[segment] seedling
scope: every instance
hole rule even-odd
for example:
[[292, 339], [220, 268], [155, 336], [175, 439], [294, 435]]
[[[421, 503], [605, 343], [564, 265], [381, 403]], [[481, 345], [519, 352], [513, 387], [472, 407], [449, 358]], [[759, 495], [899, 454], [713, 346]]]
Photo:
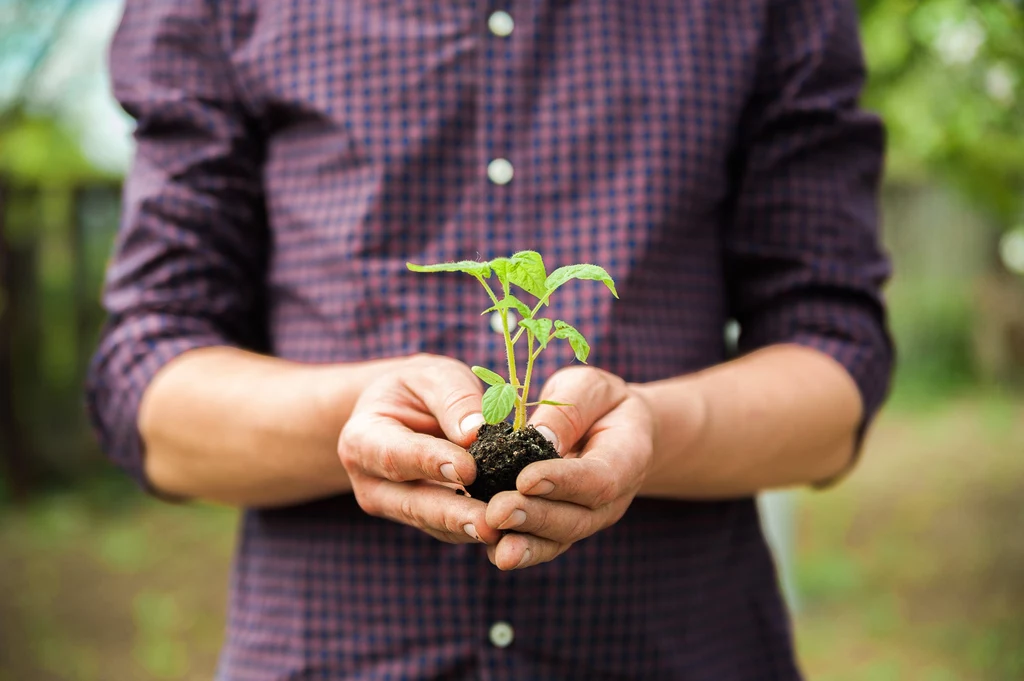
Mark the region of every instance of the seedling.
[[[586, 363], [590, 350], [588, 342], [577, 329], [565, 321], [537, 316], [550, 302], [551, 296], [563, 285], [573, 279], [601, 281], [618, 298], [614, 282], [606, 270], [594, 264], [579, 264], [560, 267], [547, 275], [542, 256], [534, 251], [520, 251], [509, 257], [501, 257], [488, 261], [464, 261], [426, 265], [406, 264], [413, 272], [463, 272], [476, 278], [484, 288], [492, 304], [482, 314], [500, 312], [507, 359], [508, 379], [485, 367], [473, 366], [472, 371], [489, 386], [483, 395], [482, 410], [486, 422], [493, 425], [505, 421], [514, 409], [513, 431], [523, 430], [528, 420], [527, 408], [541, 404], [564, 406], [568, 405], [548, 400], [528, 402], [535, 361], [553, 340], [566, 340], [570, 345], [578, 361]], [[517, 370], [514, 348], [524, 337], [527, 345], [527, 362], [522, 381]], [[537, 299], [532, 307], [511, 292], [512, 285]], [[515, 330], [509, 328], [508, 309], [514, 309], [522, 316]], [[487, 282], [493, 271], [500, 285], [500, 298]]]

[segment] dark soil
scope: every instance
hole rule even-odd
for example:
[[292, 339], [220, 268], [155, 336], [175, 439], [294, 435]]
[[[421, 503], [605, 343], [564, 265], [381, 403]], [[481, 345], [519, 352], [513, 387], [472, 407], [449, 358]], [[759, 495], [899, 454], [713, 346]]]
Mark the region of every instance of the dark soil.
[[532, 426], [528, 426], [518, 431], [513, 431], [511, 424], [504, 422], [493, 425], [487, 423], [480, 427], [476, 441], [468, 449], [476, 462], [477, 474], [475, 482], [466, 488], [470, 496], [487, 502], [498, 492], [515, 490], [517, 475], [532, 462], [560, 458], [553, 445]]

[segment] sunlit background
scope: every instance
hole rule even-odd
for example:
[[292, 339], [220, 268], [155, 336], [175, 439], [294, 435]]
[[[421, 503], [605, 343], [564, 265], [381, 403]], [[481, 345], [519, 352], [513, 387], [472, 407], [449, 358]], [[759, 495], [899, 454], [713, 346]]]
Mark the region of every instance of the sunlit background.
[[[900, 356], [895, 389], [854, 474], [833, 491], [772, 493], [762, 500], [765, 519], [794, 609], [799, 653], [809, 680], [1024, 680], [1024, 8], [1020, 0], [877, 0], [859, 2], [871, 81], [865, 102], [887, 120], [890, 150], [884, 199], [885, 237], [898, 273], [888, 292]], [[145, 498], [106, 465], [94, 446], [81, 409], [81, 380], [101, 319], [96, 300], [117, 221], [119, 182], [131, 161], [130, 122], [109, 97], [104, 51], [120, 12], [120, 0], [0, 0], [0, 681], [210, 679], [220, 643], [235, 513], [206, 506], [169, 506]]]

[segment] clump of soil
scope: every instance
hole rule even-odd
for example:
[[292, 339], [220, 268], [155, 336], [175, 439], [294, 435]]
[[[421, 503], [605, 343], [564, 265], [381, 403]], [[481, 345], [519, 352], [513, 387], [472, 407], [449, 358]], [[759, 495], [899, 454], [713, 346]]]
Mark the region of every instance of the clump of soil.
[[468, 450], [475, 460], [477, 468], [476, 480], [466, 488], [469, 495], [486, 503], [498, 492], [515, 490], [517, 475], [532, 462], [560, 458], [553, 445], [531, 425], [514, 432], [510, 423], [503, 422], [496, 424], [484, 424], [478, 429], [477, 439]]

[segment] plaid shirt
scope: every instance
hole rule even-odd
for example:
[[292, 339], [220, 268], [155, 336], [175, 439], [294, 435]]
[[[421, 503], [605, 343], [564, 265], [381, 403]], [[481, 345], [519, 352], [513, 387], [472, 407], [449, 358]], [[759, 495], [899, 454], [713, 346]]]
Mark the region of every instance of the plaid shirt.
[[[149, 380], [168, 360], [194, 347], [233, 344], [308, 363], [347, 362], [422, 352], [451, 355], [471, 364], [502, 366], [504, 345], [479, 312], [488, 303], [469, 276], [409, 274], [404, 263], [487, 258], [529, 248], [544, 252], [550, 267], [587, 261], [604, 265], [619, 283], [619, 302], [589, 283], [566, 285], [551, 314], [571, 320], [593, 343], [591, 363], [637, 383], [691, 372], [727, 359], [722, 327], [732, 318], [740, 324], [739, 352], [788, 341], [821, 349], [846, 366], [860, 388], [869, 420], [885, 396], [892, 356], [879, 289], [890, 271], [877, 237], [876, 198], [884, 142], [880, 122], [857, 108], [864, 75], [853, 0], [592, 0], [451, 1], [401, 0], [130, 0], [110, 54], [115, 93], [137, 123], [137, 157], [125, 190], [123, 221], [104, 296], [110, 318], [90, 373], [88, 405], [106, 451], [144, 483], [136, 411]], [[727, 681], [798, 678], [787, 617], [752, 498], [700, 503], [638, 499], [618, 524], [580, 543], [554, 562], [520, 572], [499, 573], [479, 545], [444, 545], [412, 529], [365, 515], [349, 495], [287, 509], [246, 511], [233, 577], [228, 633], [218, 677], [223, 681], [322, 679], [673, 679]], [[538, 381], [573, 359], [565, 343], [538, 360]]]

